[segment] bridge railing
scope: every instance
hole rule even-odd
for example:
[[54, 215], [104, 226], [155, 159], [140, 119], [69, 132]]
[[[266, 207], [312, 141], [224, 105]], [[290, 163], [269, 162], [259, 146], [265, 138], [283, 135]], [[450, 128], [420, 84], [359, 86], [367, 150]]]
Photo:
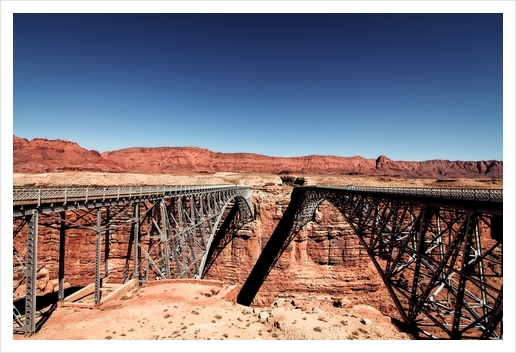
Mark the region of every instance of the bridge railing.
[[88, 201], [88, 199], [102, 199], [126, 197], [137, 197], [157, 195], [179, 194], [186, 192], [202, 192], [211, 190], [232, 189], [242, 187], [235, 185], [158, 185], [156, 186], [116, 186], [70, 187], [13, 187], [13, 202], [29, 201], [33, 201], [39, 205], [50, 200], [63, 200], [66, 204], [67, 200], [76, 199], [80, 199]]
[[332, 187], [328, 186], [329, 188], [333, 188], [357, 191], [362, 192], [377, 193], [397, 195], [420, 196], [443, 198], [474, 200], [488, 201], [503, 202], [503, 189], [467, 189], [445, 188], [421, 188], [399, 187], [374, 187], [362, 186]]

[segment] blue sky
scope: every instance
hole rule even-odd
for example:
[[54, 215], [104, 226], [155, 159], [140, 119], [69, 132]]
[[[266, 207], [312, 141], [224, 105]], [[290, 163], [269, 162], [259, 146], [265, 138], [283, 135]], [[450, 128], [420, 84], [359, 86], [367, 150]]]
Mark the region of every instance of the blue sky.
[[301, 156], [314, 154], [376, 158], [381, 154], [395, 160], [503, 160], [503, 41], [502, 14], [313, 14], [22, 14], [13, 17], [13, 134], [30, 139], [38, 137], [75, 141], [83, 147], [101, 152], [131, 147], [196, 146], [219, 152], [251, 152], [273, 156]]

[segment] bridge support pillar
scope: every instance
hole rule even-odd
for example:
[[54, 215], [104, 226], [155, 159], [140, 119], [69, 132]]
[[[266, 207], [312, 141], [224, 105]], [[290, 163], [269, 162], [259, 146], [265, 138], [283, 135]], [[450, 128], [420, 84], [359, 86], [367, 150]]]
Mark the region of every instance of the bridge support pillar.
[[108, 277], [109, 271], [109, 263], [108, 265], [109, 255], [110, 235], [110, 229], [109, 225], [110, 219], [110, 215], [109, 208], [106, 208], [106, 223], [105, 238], [104, 259], [104, 277]]
[[101, 228], [102, 214], [102, 210], [99, 206], [97, 209], [97, 224], [96, 228], [95, 251], [95, 283], [94, 302], [96, 306], [100, 302], [101, 296], [100, 290], [101, 286], [101, 276], [100, 272], [101, 254]]
[[65, 241], [66, 227], [65, 218], [66, 216], [65, 211], [61, 211], [60, 214], [61, 221], [60, 230], [59, 253], [59, 282], [58, 297], [58, 301], [60, 305], [63, 303], [65, 297], [64, 292], [64, 277], [65, 255]]
[[29, 335], [35, 332], [36, 297], [37, 264], [38, 234], [38, 211], [36, 210], [27, 216], [27, 224], [28, 228], [27, 237], [27, 246], [26, 265], [24, 273], [26, 280], [25, 316], [25, 320], [23, 328], [25, 335]]
[[137, 286], [139, 286], [139, 270], [138, 272], [139, 264], [139, 235], [140, 229], [139, 213], [140, 203], [136, 202], [134, 206], [133, 230], [134, 234], [134, 264], [133, 277], [135, 280]]
[[166, 203], [163, 198], [161, 201], [161, 208], [162, 230], [160, 236], [163, 248], [164, 266], [164, 272], [165, 278], [170, 279], [170, 265], [169, 244], [168, 240], [169, 228], [169, 222], [167, 208]]

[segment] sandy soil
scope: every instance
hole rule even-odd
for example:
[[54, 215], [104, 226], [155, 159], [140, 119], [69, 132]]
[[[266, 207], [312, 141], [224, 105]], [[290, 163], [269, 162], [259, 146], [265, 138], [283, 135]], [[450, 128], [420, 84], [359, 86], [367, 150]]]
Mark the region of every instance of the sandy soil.
[[57, 308], [39, 331], [28, 338], [16, 334], [13, 339], [24, 340], [213, 340], [335, 340], [376, 339], [403, 340], [410, 339], [407, 335], [399, 331], [392, 325], [391, 320], [372, 307], [361, 305], [348, 309], [335, 307], [330, 304], [298, 302], [294, 299], [277, 301], [268, 308], [253, 308], [240, 305], [225, 298], [231, 295], [232, 286], [209, 283], [205, 284], [200, 281], [192, 283], [171, 280], [137, 288], [95, 309], [65, 307]]
[[[98, 185], [106, 186], [117, 185], [158, 185], [235, 184], [257, 186], [262, 186], [266, 183], [272, 182], [276, 184], [281, 184], [281, 179], [278, 175], [251, 173], [242, 174], [236, 173], [216, 173], [212, 175], [202, 174], [187, 174], [177, 175], [155, 174], [111, 173], [79, 172], [65, 172], [59, 173], [25, 174], [13, 173], [13, 186], [41, 186]], [[345, 185], [352, 184], [356, 186], [382, 186], [401, 187], [486, 188], [499, 189], [503, 188], [503, 179], [444, 179], [440, 180], [432, 179], [410, 179], [391, 177], [375, 177], [340, 175], [299, 175], [305, 178], [307, 185]]]

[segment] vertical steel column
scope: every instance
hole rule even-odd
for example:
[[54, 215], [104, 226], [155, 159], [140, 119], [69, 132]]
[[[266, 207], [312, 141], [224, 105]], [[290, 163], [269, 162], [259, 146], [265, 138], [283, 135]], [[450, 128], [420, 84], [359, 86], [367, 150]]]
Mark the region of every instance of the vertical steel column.
[[203, 198], [204, 200], [204, 195], [200, 194], [202, 195], [199, 195], [199, 208], [200, 212], [199, 216], [200, 220], [200, 234], [201, 242], [202, 246], [205, 251], [209, 251], [206, 247], [206, 238], [205, 240], [206, 234], [206, 224], [207, 218], [206, 211], [204, 205]]
[[66, 224], [65, 222], [66, 212], [61, 210], [60, 214], [61, 222], [60, 229], [59, 252], [59, 281], [58, 300], [61, 305], [64, 300], [64, 277], [65, 255], [65, 242]]
[[451, 332], [451, 339], [461, 339], [462, 334], [461, 327], [462, 311], [464, 307], [463, 303], [464, 299], [466, 283], [467, 280], [464, 274], [468, 264], [470, 246], [469, 245], [469, 240], [471, 233], [472, 225], [471, 223], [477, 220], [473, 218], [474, 211], [466, 211], [466, 218], [464, 226], [464, 232], [458, 232], [457, 237], [462, 236], [462, 258], [460, 261], [459, 277], [456, 291], [457, 291], [455, 307]]
[[108, 277], [109, 269], [108, 263], [109, 255], [109, 244], [110, 230], [109, 226], [110, 218], [109, 207], [107, 207], [106, 210], [106, 223], [105, 238], [105, 242], [104, 259], [105, 257], [104, 264], [104, 278]]
[[191, 230], [190, 237], [187, 239], [189, 247], [190, 247], [191, 255], [193, 259], [194, 272], [197, 273], [198, 271], [198, 262], [196, 256], [197, 255], [194, 249], [194, 242], [197, 238], [197, 227], [200, 227], [200, 223], [198, 223], [199, 219], [196, 217], [196, 213], [199, 214], [196, 210], [196, 196], [191, 194], [190, 201], [190, 210]]
[[140, 232], [139, 225], [139, 210], [140, 206], [139, 202], [136, 202], [135, 205], [134, 212], [134, 216], [133, 220], [134, 224], [134, 264], [133, 277], [136, 281], [136, 285], [139, 286], [139, 274], [138, 270], [139, 264], [139, 230]]
[[184, 208], [183, 207], [183, 196], [179, 196], [177, 199], [177, 208], [178, 218], [176, 226], [177, 226], [177, 234], [179, 234], [179, 237], [176, 236], [173, 245], [174, 247], [173, 252], [176, 265], [178, 273], [178, 277], [183, 277], [183, 268], [179, 258], [178, 249], [179, 247], [179, 252], [183, 252], [182, 245], [182, 240], [184, 236], [183, 217]]
[[95, 304], [99, 304], [101, 297], [101, 292], [100, 294], [101, 284], [100, 268], [101, 256], [101, 224], [102, 210], [100, 206], [97, 210], [97, 225], [96, 229], [95, 252], [95, 285], [94, 300]]
[[27, 223], [28, 227], [27, 240], [26, 269], [25, 267], [26, 287], [25, 310], [25, 323], [23, 328], [26, 336], [35, 332], [36, 295], [37, 265], [38, 235], [38, 211], [34, 210], [31, 215], [27, 215]]
[[170, 279], [170, 260], [168, 239], [169, 229], [169, 221], [166, 203], [165, 204], [165, 199], [161, 199], [161, 210], [162, 226], [161, 239], [163, 247], [163, 254], [165, 262], [165, 275], [167, 279]]

